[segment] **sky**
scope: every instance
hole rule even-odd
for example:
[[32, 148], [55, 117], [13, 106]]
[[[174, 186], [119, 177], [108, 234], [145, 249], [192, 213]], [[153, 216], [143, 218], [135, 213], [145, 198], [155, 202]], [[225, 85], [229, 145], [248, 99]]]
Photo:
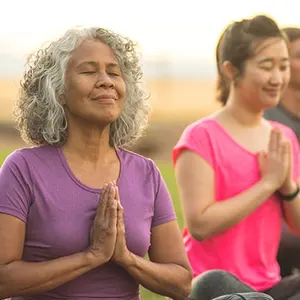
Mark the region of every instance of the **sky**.
[[40, 1], [32, 0], [2, 0], [0, 8], [2, 13], [0, 20], [0, 74], [8, 74], [16, 72], [23, 68], [23, 59], [43, 43], [58, 37], [71, 27], [78, 26], [92, 26], [105, 27], [130, 37], [138, 42], [143, 57], [148, 60], [159, 59], [168, 60], [170, 64], [180, 61], [194, 61], [204, 64], [214, 64], [214, 50], [219, 36], [226, 25], [233, 21], [259, 14], [266, 14], [274, 18], [280, 26], [300, 26], [299, 7], [299, 0], [252, 0], [247, 2], [234, 0], [188, 0], [182, 1], [172, 0], [61, 0]]

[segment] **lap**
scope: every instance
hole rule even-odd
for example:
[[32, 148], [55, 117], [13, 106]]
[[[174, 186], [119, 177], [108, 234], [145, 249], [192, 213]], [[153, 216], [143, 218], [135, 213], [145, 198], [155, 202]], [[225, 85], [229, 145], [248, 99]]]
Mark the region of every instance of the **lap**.
[[271, 300], [273, 299], [269, 296], [265, 294], [256, 292], [252, 292], [250, 293], [242, 293], [227, 295], [222, 296], [212, 299], [215, 300]]
[[190, 295], [188, 299], [193, 300], [235, 300], [240, 299], [253, 300], [257, 300], [261, 299], [272, 300], [272, 298], [265, 294], [255, 292], [252, 288], [247, 285], [243, 283], [234, 276], [226, 271], [218, 270], [212, 270], [204, 273], [195, 278], [192, 283], [192, 290]]
[[219, 270], [213, 270], [211, 271], [205, 272], [194, 279], [192, 283], [192, 290], [188, 299], [193, 300], [234, 300], [243, 299], [250, 300], [261, 299], [272, 300], [270, 299], [279, 300], [300, 300], [300, 273], [285, 277], [276, 285], [263, 293], [256, 292], [250, 287], [242, 282], [235, 276], [225, 271]]
[[284, 224], [282, 228], [282, 233], [280, 243], [280, 245], [277, 257], [281, 270], [281, 274], [283, 277], [291, 275], [294, 269], [300, 269], [300, 237], [296, 236], [290, 232], [286, 225]]
[[276, 300], [291, 300], [300, 299], [300, 275], [298, 274], [293, 274], [293, 275], [285, 277], [276, 285], [272, 288], [264, 292], [268, 294]]
[[[216, 300], [247, 299], [267, 299], [265, 294], [256, 293], [248, 286], [244, 284], [231, 274], [221, 270], [212, 270], [204, 273], [194, 279], [192, 286], [192, 291], [189, 299], [202, 300], [208, 300], [212, 299]], [[283, 225], [282, 233], [278, 255], [278, 261], [282, 270], [282, 276], [285, 276], [280, 283], [271, 289], [265, 292], [276, 300], [300, 300], [300, 274], [290, 275], [294, 269], [300, 269], [300, 237], [293, 235], [288, 229], [286, 225]]]

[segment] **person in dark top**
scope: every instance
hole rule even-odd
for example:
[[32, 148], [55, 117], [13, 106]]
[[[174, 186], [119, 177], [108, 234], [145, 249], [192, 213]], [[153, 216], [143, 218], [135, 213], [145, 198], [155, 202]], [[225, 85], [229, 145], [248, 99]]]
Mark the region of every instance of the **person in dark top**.
[[289, 84], [284, 93], [280, 102], [276, 107], [269, 109], [265, 111], [265, 116], [267, 119], [277, 121], [284, 124], [293, 129], [297, 136], [300, 141], [300, 28], [290, 27], [288, 28], [284, 28], [283, 30], [287, 36], [290, 42], [289, 48], [290, 52], [291, 72], [291, 78]]
[[[299, 141], [300, 141], [300, 27], [289, 27], [283, 29], [289, 40], [291, 78], [288, 86], [282, 96], [280, 103], [275, 107], [265, 111], [265, 118], [269, 120], [277, 121], [293, 129]], [[300, 237], [297, 237], [290, 232], [285, 225], [283, 228], [280, 247], [278, 253], [278, 259], [281, 269], [281, 276], [287, 276], [292, 274], [295, 269], [300, 269]]]

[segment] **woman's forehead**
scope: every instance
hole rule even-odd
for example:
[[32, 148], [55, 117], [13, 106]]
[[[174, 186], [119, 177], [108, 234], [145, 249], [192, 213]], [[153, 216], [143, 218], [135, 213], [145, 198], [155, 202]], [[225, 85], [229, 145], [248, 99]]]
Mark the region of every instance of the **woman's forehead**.
[[261, 41], [258, 42], [257, 45], [254, 45], [254, 56], [255, 60], [272, 59], [276, 59], [287, 60], [289, 57], [288, 48], [286, 42], [281, 38], [268, 38], [268, 39]]
[[103, 42], [99, 40], [84, 40], [76, 49], [73, 53], [71, 57], [71, 62], [77, 65], [86, 62], [104, 62], [102, 61], [108, 62], [111, 64], [118, 64], [118, 62], [113, 50], [106, 44]]

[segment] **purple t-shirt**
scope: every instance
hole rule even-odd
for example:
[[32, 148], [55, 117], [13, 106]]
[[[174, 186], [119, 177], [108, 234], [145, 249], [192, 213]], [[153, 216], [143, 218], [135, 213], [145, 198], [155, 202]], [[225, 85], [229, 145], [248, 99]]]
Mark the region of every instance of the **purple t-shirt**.
[[[7, 157], [0, 171], [0, 212], [12, 215], [19, 218], [26, 223], [26, 234], [23, 257], [24, 261], [38, 262], [50, 260], [86, 250], [89, 245], [89, 233], [99, 200], [100, 189], [94, 189], [83, 184], [75, 177], [68, 165], [61, 148], [49, 146], [19, 149]], [[117, 182], [124, 212], [127, 248], [138, 256], [145, 257], [150, 245], [151, 228], [170, 221], [176, 218], [169, 193], [158, 169], [152, 160], [122, 149], [118, 149], [117, 153], [120, 159], [121, 169], [119, 178]], [[124, 269], [111, 262], [105, 264], [51, 291], [36, 296], [12, 298], [17, 300], [33, 299], [37, 300], [60, 299], [84, 300], [91, 299], [139, 299], [139, 284]]]

